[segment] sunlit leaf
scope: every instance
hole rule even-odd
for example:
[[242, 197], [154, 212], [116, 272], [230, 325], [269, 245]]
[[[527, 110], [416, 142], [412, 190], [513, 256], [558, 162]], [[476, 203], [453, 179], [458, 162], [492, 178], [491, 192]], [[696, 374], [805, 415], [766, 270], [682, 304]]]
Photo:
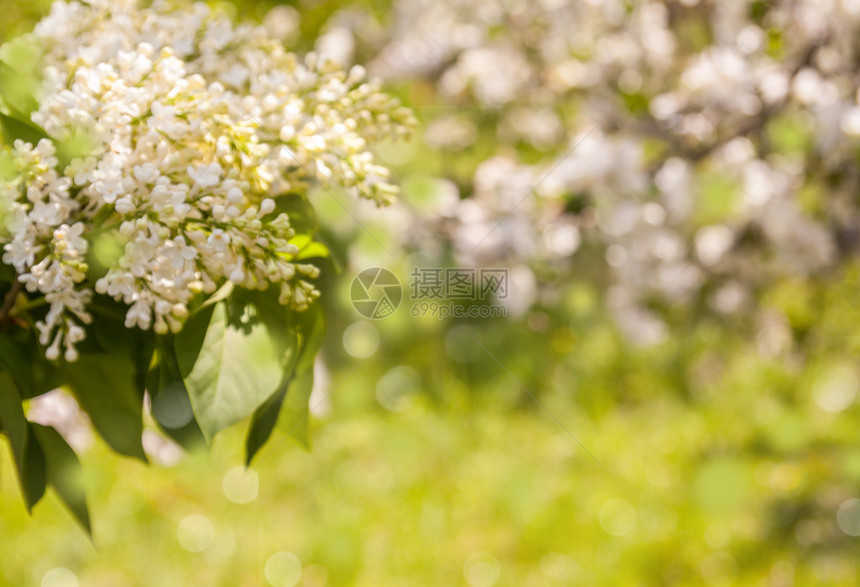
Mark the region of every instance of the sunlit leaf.
[[248, 314], [235, 317], [228, 316], [226, 303], [222, 302], [215, 305], [210, 312], [202, 312], [192, 317], [175, 339], [177, 364], [186, 386], [197, 421], [205, 437], [209, 440], [219, 431], [248, 416], [274, 393], [281, 378], [278, 346], [263, 324]]
[[295, 316], [294, 330], [298, 336], [298, 351], [285, 369], [283, 381], [277, 392], [262, 405], [253, 415], [246, 439], [246, 462], [249, 464], [271, 435], [279, 421], [283, 430], [305, 446], [309, 446], [307, 428], [310, 411], [309, 401], [313, 385], [313, 370], [314, 360], [321, 344], [324, 327], [324, 322], [320, 306], [316, 304], [304, 312]]

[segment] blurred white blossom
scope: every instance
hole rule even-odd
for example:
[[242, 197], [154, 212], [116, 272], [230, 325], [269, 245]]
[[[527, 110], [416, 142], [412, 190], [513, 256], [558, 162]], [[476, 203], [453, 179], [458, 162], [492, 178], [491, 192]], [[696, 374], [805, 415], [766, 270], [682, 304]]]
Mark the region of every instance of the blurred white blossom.
[[[488, 132], [497, 147], [476, 166], [471, 185], [454, 207], [434, 216], [422, 209], [402, 234], [418, 251], [443, 250], [436, 241], [445, 236], [459, 264], [551, 267], [557, 277], [575, 274], [581, 265], [568, 257], [598, 253], [613, 277], [607, 300], [626, 332], [635, 330], [640, 341], [658, 342], [665, 333], [652, 301], [699, 304], [723, 315], [752, 310], [751, 295], [757, 286], [784, 275], [811, 275], [828, 270], [849, 252], [844, 243], [856, 241], [858, 173], [854, 172], [860, 129], [857, 69], [857, 32], [860, 28], [860, 3], [844, 0], [769, 3], [754, 7], [742, 0], [656, 1], [597, 0], [584, 2], [496, 0], [398, 0], [385, 43], [376, 33], [368, 47], [380, 47], [370, 69], [388, 79], [425, 81], [436, 91], [423, 114], [427, 120], [425, 142], [432, 148], [466, 150]], [[365, 36], [359, 27], [353, 33], [359, 44]], [[820, 199], [811, 209], [809, 193]], [[551, 279], [539, 287], [555, 287]]]

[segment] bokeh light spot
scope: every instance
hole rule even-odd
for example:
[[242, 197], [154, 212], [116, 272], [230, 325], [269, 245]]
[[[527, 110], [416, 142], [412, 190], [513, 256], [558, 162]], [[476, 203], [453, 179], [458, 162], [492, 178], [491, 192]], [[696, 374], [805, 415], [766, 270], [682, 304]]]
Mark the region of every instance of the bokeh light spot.
[[77, 576], [71, 570], [61, 567], [57, 567], [46, 572], [41, 581], [41, 587], [78, 587], [79, 583]]
[[860, 536], [860, 499], [850, 499], [841, 504], [837, 512], [837, 523], [839, 527], [846, 535], [853, 536]]
[[178, 383], [170, 383], [163, 390], [152, 398], [152, 414], [159, 424], [166, 428], [175, 429], [183, 427], [190, 422], [193, 416], [192, 408], [187, 394], [183, 386]]
[[464, 576], [468, 584], [472, 587], [490, 587], [496, 584], [501, 574], [501, 568], [497, 559], [491, 554], [487, 552], [478, 552], [471, 555], [464, 563]]
[[622, 536], [627, 534], [633, 530], [636, 524], [636, 510], [627, 500], [621, 499], [611, 499], [604, 503], [599, 512], [599, 519], [601, 527], [609, 534], [615, 536]]
[[195, 514], [186, 517], [181, 520], [177, 529], [177, 537], [179, 542], [182, 547], [190, 552], [201, 552], [210, 546], [214, 539], [214, 526], [208, 518], [202, 515]]
[[267, 580], [273, 587], [291, 587], [297, 584], [301, 578], [302, 574], [302, 564], [299, 558], [294, 554], [290, 552], [283, 551], [274, 554], [267, 560], [264, 571]]
[[343, 334], [342, 340], [345, 351], [351, 356], [358, 359], [362, 359], [372, 356], [376, 351], [379, 345], [380, 337], [379, 332], [373, 324], [365, 321], [359, 321], [352, 324], [346, 328]]
[[414, 403], [416, 396], [419, 392], [421, 383], [420, 376], [413, 368], [406, 366], [399, 366], [391, 369], [380, 378], [376, 386], [376, 397], [380, 404], [388, 410], [395, 412], [401, 412], [410, 408]]
[[737, 574], [738, 568], [737, 563], [731, 555], [725, 552], [715, 552], [710, 554], [702, 560], [699, 569], [702, 576], [707, 584], [720, 585], [731, 584]]
[[257, 499], [259, 492], [259, 477], [255, 470], [243, 466], [239, 466], [231, 469], [225, 474], [222, 483], [222, 488], [225, 495], [230, 501], [239, 504], [245, 504]]
[[815, 383], [812, 391], [813, 399], [819, 408], [827, 412], [835, 413], [840, 412], [848, 408], [854, 400], [858, 389], [858, 379], [855, 371], [846, 365], [838, 365], [825, 372]]
[[540, 562], [540, 568], [542, 573], [549, 578], [559, 582], [569, 581], [572, 577], [577, 568], [577, 564], [575, 560], [567, 555], [556, 553], [551, 553], [544, 556]]

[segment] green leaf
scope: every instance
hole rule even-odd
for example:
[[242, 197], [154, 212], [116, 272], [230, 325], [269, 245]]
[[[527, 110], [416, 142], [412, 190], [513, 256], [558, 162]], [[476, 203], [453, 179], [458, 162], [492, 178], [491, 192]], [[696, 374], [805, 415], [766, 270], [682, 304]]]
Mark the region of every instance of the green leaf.
[[44, 454], [39, 444], [36, 440], [32, 429], [24, 414], [20, 397], [11, 376], [5, 372], [0, 372], [0, 423], [11, 444], [22, 492], [29, 512], [44, 494], [46, 486], [46, 467]]
[[174, 338], [174, 350], [178, 365], [180, 369], [180, 374], [184, 376], [196, 362], [203, 348], [208, 328], [213, 316], [214, 310], [219, 303], [204, 303], [197, 311], [192, 313], [181, 330]]
[[316, 258], [326, 258], [330, 256], [330, 252], [326, 245], [318, 241], [311, 241], [301, 248], [299, 252], [296, 256], [296, 260], [299, 261]]
[[0, 129], [6, 142], [11, 145], [17, 138], [35, 145], [42, 139], [47, 137], [45, 131], [31, 123], [0, 113]]
[[[117, 230], [109, 229], [105, 230], [95, 229], [87, 236], [88, 244], [86, 255], [87, 269], [87, 279], [94, 282], [107, 273], [111, 267], [115, 266], [125, 253], [125, 246], [128, 239]], [[110, 213], [114, 213], [112, 207], [106, 206], [100, 210], [99, 215], [106, 210]], [[98, 217], [93, 222], [93, 226], [100, 226]]]
[[249, 466], [251, 461], [270, 437], [279, 419], [286, 399], [290, 398], [282, 420], [287, 432], [305, 446], [309, 445], [307, 431], [307, 421], [309, 417], [309, 400], [313, 385], [313, 366], [315, 357], [322, 341], [324, 323], [320, 307], [317, 303], [299, 316], [293, 330], [298, 338], [298, 349], [292, 355], [285, 368], [283, 381], [277, 392], [258, 408], [252, 417], [246, 439], [246, 462]]
[[31, 349], [33, 376], [34, 385], [31, 393], [22, 393], [23, 397], [28, 398], [44, 394], [63, 385], [62, 374], [59, 368], [49, 362], [43, 357], [41, 348], [33, 346]]
[[95, 342], [90, 352], [109, 354], [123, 354], [129, 356], [134, 366], [133, 372], [135, 385], [139, 395], [142, 397], [146, 389], [146, 378], [151, 366], [155, 347], [156, 335], [151, 331], [145, 331], [134, 328], [130, 329], [124, 326], [125, 314], [127, 307], [104, 296], [96, 296], [91, 306], [98, 311], [99, 317], [89, 329], [90, 333], [89, 339], [78, 348], [84, 350], [85, 346]]
[[287, 214], [291, 226], [297, 235], [314, 233], [318, 229], [319, 223], [317, 215], [313, 207], [307, 198], [299, 194], [292, 193], [279, 196], [275, 198], [275, 210], [269, 215], [273, 218], [282, 213]]
[[32, 74], [38, 66], [42, 56], [42, 50], [40, 45], [33, 35], [22, 35], [0, 45], [0, 62], [16, 71], [26, 74]]
[[267, 290], [236, 290], [233, 299], [240, 309], [250, 304], [255, 309], [257, 319], [265, 326], [273, 340], [277, 344], [282, 366], [286, 366], [290, 362], [294, 362], [299, 340], [299, 333], [291, 327], [291, 317], [295, 312], [279, 303], [279, 288], [270, 286]]
[[23, 396], [27, 396], [31, 394], [34, 388], [34, 373], [29, 351], [26, 346], [15, 340], [11, 336], [4, 334], [0, 334], [0, 368], [5, 368], [11, 376], [16, 386]]
[[0, 99], [4, 108], [4, 113], [11, 113], [17, 118], [28, 121], [30, 113], [38, 108], [38, 102], [36, 98], [41, 81], [41, 69], [39, 65], [42, 57], [42, 47], [34, 35], [24, 35], [0, 46]]
[[269, 439], [275, 427], [292, 378], [290, 380], [282, 384], [273, 396], [269, 398], [253, 413], [247, 434], [245, 444], [246, 464], [249, 467], [254, 457]]
[[261, 322], [248, 312], [252, 307], [248, 306], [242, 315], [237, 317], [228, 316], [226, 303], [222, 302], [191, 317], [175, 338], [177, 364], [185, 383], [198, 424], [206, 439], [210, 441], [217, 432], [250, 415], [275, 392], [280, 381], [280, 355], [277, 344]]
[[297, 365], [306, 348], [302, 341], [298, 341], [287, 361], [284, 371], [283, 381], [275, 393], [266, 400], [262, 405], [257, 408], [252, 416], [246, 438], [246, 462], [249, 466], [255, 455], [269, 439], [276, 425], [280, 412], [288, 391], [294, 380]]
[[142, 396], [135, 381], [135, 364], [129, 353], [98, 353], [82, 355], [76, 362], [66, 364], [63, 369], [67, 384], [84, 410], [88, 413], [96, 429], [112, 448], [122, 454], [147, 460], [141, 442], [143, 428], [142, 417]]
[[81, 465], [75, 453], [62, 437], [54, 428], [32, 424], [35, 435], [45, 452], [48, 482], [55, 490], [60, 498], [80, 524], [84, 527], [88, 534], [92, 535], [92, 531], [85, 493], [81, 478]]
[[310, 354], [309, 364], [298, 367], [283, 409], [282, 429], [308, 450], [310, 447], [310, 439], [308, 429], [311, 412], [310, 399], [313, 387], [313, 358]]
[[58, 368], [44, 358], [43, 351], [36, 342], [32, 331], [19, 331], [12, 334], [0, 334], [0, 370], [7, 370], [13, 378], [22, 399], [28, 399], [48, 392], [61, 386], [63, 382]]
[[163, 431], [175, 441], [188, 450], [193, 449], [205, 443], [205, 439], [194, 417], [188, 393], [176, 362], [173, 338], [169, 336], [159, 337], [159, 360], [149, 371], [146, 382], [146, 386], [152, 399], [152, 415]]
[[218, 289], [198, 307], [193, 310], [192, 313], [203, 311], [205, 310], [212, 311], [214, 305], [229, 298], [236, 287], [231, 282], [227, 282]]
[[131, 350], [131, 358], [134, 365], [134, 384], [141, 398], [146, 391], [146, 381], [150, 367], [152, 363], [155, 350], [153, 344], [149, 341], [141, 341], [136, 348]]
[[76, 159], [84, 159], [91, 156], [96, 153], [101, 143], [95, 131], [82, 127], [68, 129], [61, 138], [55, 139], [56, 149], [56, 154], [61, 169], [68, 165], [70, 162]]

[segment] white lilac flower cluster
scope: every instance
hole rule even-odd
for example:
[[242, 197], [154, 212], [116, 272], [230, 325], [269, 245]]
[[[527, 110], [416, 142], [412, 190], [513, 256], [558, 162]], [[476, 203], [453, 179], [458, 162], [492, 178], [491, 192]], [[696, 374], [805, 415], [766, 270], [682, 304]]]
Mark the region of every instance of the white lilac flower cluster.
[[[302, 62], [259, 26], [238, 25], [201, 3], [179, 11], [160, 1], [142, 11], [133, 0], [91, 0], [87, 3], [57, 1], [29, 39], [43, 51], [43, 75], [38, 108], [30, 117], [50, 137], [33, 144], [16, 140], [13, 151], [17, 175], [0, 190], [0, 200], [7, 209], [2, 262], [15, 268], [26, 290], [43, 294], [50, 310], [37, 327], [48, 358], [77, 359], [76, 344], [84, 338], [84, 325], [90, 322], [93, 290], [127, 304], [126, 326], [165, 332], [179, 330], [195, 294], [214, 291], [226, 281], [251, 290], [279, 286], [281, 303], [302, 311], [319, 293], [309, 280], [318, 274], [313, 265], [298, 263], [289, 216], [276, 211], [275, 195], [303, 191], [310, 180], [336, 185], [383, 205], [397, 195], [387, 169], [376, 164], [368, 146], [378, 137], [406, 135], [414, 122], [410, 113], [380, 91], [359, 66], [347, 71], [310, 53]], [[125, 248], [103, 275], [88, 277], [87, 253], [91, 235], [113, 230]], [[82, 137], [89, 147], [87, 155], [65, 162], [56, 146]]]

